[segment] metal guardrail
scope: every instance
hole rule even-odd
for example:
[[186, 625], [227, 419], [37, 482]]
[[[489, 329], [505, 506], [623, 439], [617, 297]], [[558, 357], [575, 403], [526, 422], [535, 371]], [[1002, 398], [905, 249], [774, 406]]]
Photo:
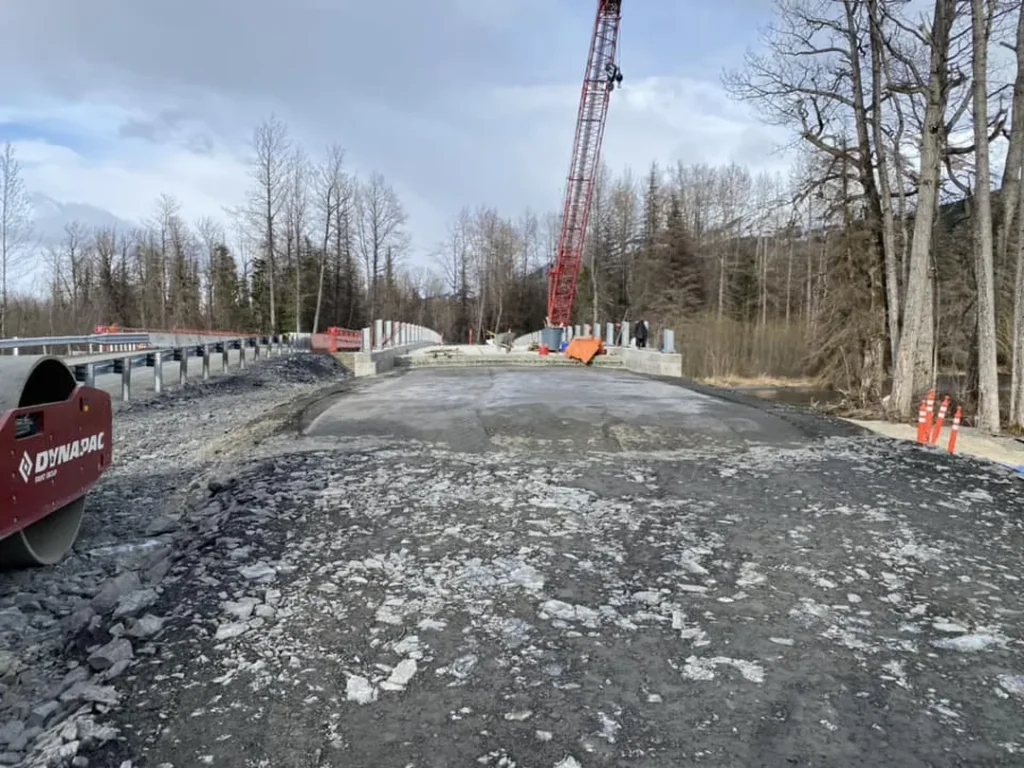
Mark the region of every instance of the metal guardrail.
[[211, 362], [217, 355], [221, 356], [221, 373], [229, 371], [229, 354], [232, 349], [239, 350], [238, 369], [245, 369], [248, 361], [248, 350], [253, 350], [253, 360], [258, 360], [264, 347], [268, 356], [294, 349], [292, 344], [274, 336], [247, 336], [232, 338], [223, 338], [213, 342], [105, 353], [90, 355], [85, 358], [68, 357], [64, 360], [72, 370], [77, 381], [93, 387], [98, 374], [121, 374], [121, 400], [126, 401], [131, 400], [132, 384], [132, 374], [136, 366], [153, 369], [153, 391], [158, 394], [164, 390], [163, 364], [167, 358], [179, 363], [178, 378], [180, 386], [184, 386], [188, 379], [188, 362], [190, 357], [199, 357], [202, 361], [202, 381], [208, 381], [212, 376]]
[[12, 338], [0, 339], [0, 350], [14, 350], [91, 345], [136, 345], [149, 343], [149, 333], [128, 333], [126, 334], [93, 334], [77, 336], [63, 336]]
[[260, 334], [213, 334], [203, 337], [192, 337], [170, 333], [154, 333], [138, 330], [128, 333], [103, 333], [72, 336], [33, 337], [0, 339], [0, 352], [7, 350], [15, 356], [28, 351], [60, 356], [73, 372], [77, 381], [94, 386], [99, 375], [121, 374], [121, 400], [131, 400], [133, 370], [137, 367], [153, 368], [153, 390], [159, 394], [164, 388], [163, 364], [167, 358], [179, 362], [179, 383], [184, 385], [188, 377], [188, 360], [197, 357], [202, 360], [202, 380], [211, 379], [211, 359], [220, 354], [222, 372], [228, 372], [230, 350], [239, 350], [238, 367], [244, 369], [250, 359], [259, 359], [265, 349], [267, 355], [280, 354], [294, 346], [280, 337]]
[[163, 364], [168, 358], [179, 364], [179, 383], [184, 386], [188, 377], [188, 360], [198, 356], [202, 361], [202, 381], [211, 378], [211, 360], [221, 355], [220, 371], [229, 371], [229, 352], [239, 350], [238, 367], [245, 368], [250, 358], [259, 359], [264, 351], [269, 356], [286, 352], [324, 352], [350, 350], [376, 351], [413, 344], [440, 343], [442, 336], [431, 329], [407, 323], [378, 320], [372, 326], [359, 331], [344, 329], [330, 329], [334, 333], [322, 334], [295, 333], [277, 336], [213, 331], [132, 329], [71, 336], [28, 337], [0, 339], [0, 361], [4, 351], [14, 355], [31, 350], [61, 357], [79, 382], [94, 386], [98, 375], [121, 374], [121, 400], [131, 400], [133, 371], [137, 366], [153, 369], [153, 391], [159, 394], [164, 388]]

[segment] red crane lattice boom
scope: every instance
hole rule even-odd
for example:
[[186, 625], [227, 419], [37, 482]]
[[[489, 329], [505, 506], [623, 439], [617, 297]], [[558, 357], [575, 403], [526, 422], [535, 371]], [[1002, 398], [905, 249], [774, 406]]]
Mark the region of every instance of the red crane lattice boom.
[[576, 293], [595, 180], [597, 175], [606, 117], [611, 91], [623, 79], [615, 60], [621, 16], [621, 0], [599, 0], [599, 4], [580, 101], [572, 159], [566, 187], [562, 225], [555, 264], [549, 274], [548, 325], [556, 327], [570, 324]]

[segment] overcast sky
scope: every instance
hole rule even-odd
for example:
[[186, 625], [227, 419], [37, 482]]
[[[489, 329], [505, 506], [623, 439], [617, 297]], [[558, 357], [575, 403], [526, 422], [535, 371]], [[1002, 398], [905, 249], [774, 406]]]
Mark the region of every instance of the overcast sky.
[[[332, 140], [345, 146], [350, 168], [358, 172], [381, 171], [405, 203], [417, 262], [442, 238], [446, 224], [463, 205], [493, 205], [512, 216], [529, 206], [541, 212], [558, 208], [569, 160], [579, 91], [597, 0], [128, 0], [5, 0], [0, 6], [0, 140], [14, 140], [30, 190], [58, 202], [89, 206], [133, 222], [147, 217], [161, 191], [177, 196], [187, 217], [222, 216], [223, 208], [241, 203], [247, 187], [248, 142], [254, 126], [273, 110], [313, 155]], [[615, 171], [629, 166], [642, 173], [651, 160], [720, 163], [735, 161], [759, 168], [785, 165], [770, 154], [778, 139], [722, 93], [719, 83], [722, 67], [736, 65], [768, 19], [768, 0], [625, 0], [620, 51], [625, 86], [613, 96], [603, 157]]]

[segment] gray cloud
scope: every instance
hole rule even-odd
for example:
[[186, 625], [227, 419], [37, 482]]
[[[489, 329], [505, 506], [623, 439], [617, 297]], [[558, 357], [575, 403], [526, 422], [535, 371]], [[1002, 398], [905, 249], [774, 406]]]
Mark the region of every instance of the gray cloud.
[[[407, 192], [419, 246], [429, 246], [440, 233], [437, 219], [453, 215], [462, 205], [493, 204], [511, 214], [527, 205], [556, 207], [569, 157], [577, 91], [593, 15], [591, 0], [179, 0], [36, 0], [0, 3], [0, 87], [11, 102], [29, 101], [42, 94], [66, 101], [125, 104], [140, 113], [120, 126], [120, 138], [183, 146], [198, 154], [243, 153], [255, 123], [273, 110], [289, 124], [294, 137], [314, 153], [331, 140], [346, 146], [350, 165], [362, 174], [377, 169]], [[623, 30], [634, 60], [624, 63], [629, 82], [685, 67], [694, 40], [711, 36], [708, 24], [686, 27], [678, 0], [633, 2]], [[705, 128], [658, 117], [666, 102], [636, 106], [627, 120], [625, 90], [614, 107], [609, 162], [643, 167], [656, 151], [670, 154], [677, 136], [670, 131], [679, 123], [678, 145], [700, 156]], [[496, 89], [551, 84], [573, 84], [565, 102], [532, 107], [511, 97], [496, 105]], [[680, 110], [680, 93], [664, 92], [671, 109]], [[747, 8], [756, 0], [731, 0]], [[694, 109], [715, 107], [710, 99]]]

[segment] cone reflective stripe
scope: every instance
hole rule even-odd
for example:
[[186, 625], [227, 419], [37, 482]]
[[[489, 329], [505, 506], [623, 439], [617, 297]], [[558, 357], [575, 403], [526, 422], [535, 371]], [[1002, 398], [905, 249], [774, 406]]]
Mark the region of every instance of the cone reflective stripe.
[[948, 409], [950, 404], [950, 396], [945, 396], [942, 402], [934, 425], [931, 432], [930, 441], [931, 446], [937, 445]]
[[935, 403], [936, 393], [934, 388], [929, 390], [926, 400], [926, 421], [921, 442], [927, 442], [931, 434], [932, 430], [935, 408]]
[[926, 401], [923, 400], [919, 407], [917, 433], [917, 443], [924, 443], [926, 432], [925, 432], [927, 420]]
[[962, 406], [958, 406], [954, 416], [948, 446], [948, 452], [952, 454], [955, 450], [958, 432], [962, 415]]

